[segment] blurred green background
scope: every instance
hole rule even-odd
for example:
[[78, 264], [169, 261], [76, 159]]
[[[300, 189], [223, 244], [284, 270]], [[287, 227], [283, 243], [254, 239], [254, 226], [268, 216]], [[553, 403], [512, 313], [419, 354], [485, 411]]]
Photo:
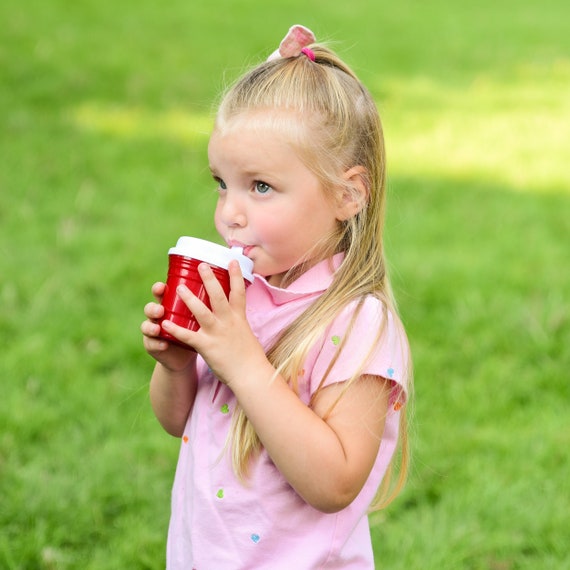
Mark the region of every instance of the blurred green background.
[[378, 569], [466, 570], [569, 569], [570, 432], [568, 428], [570, 349], [570, 154], [570, 9], [566, 0], [468, 1], [335, 2], [290, 0], [274, 3], [246, 0], [198, 2], [2, 0], [0, 14], [0, 569], [154, 569], [163, 567], [170, 492], [179, 442], [163, 433], [151, 412], [146, 391], [153, 363], [142, 348], [139, 327], [152, 282], [165, 278], [167, 249], [183, 234], [217, 240], [212, 223], [214, 196], [205, 154], [214, 103], [223, 86], [274, 50], [291, 23], [304, 23], [326, 40], [354, 67], [377, 101], [385, 127], [389, 164], [389, 202], [387, 246], [395, 288], [414, 354], [416, 401], [413, 428], [414, 462], [409, 485], [393, 506], [371, 517]]

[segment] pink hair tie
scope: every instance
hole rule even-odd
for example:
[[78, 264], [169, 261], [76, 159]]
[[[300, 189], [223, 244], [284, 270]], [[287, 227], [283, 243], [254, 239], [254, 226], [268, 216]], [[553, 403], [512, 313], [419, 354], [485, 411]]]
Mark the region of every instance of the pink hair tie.
[[307, 47], [305, 47], [301, 49], [301, 53], [302, 53], [308, 57], [311, 61], [315, 62], [315, 56], [314, 51]]
[[311, 61], [315, 61], [315, 57], [314, 53], [308, 46], [316, 41], [314, 33], [309, 29], [301, 25], [294, 25], [289, 30], [287, 34], [280, 44], [279, 49], [274, 52], [268, 57], [268, 61], [280, 58], [297, 57], [302, 53], [311, 59]]

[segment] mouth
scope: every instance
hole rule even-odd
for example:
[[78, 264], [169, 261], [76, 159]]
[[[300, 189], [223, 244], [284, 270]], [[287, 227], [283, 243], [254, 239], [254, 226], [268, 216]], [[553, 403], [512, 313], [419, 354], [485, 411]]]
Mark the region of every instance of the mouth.
[[244, 244], [244, 243], [234, 240], [228, 240], [227, 244], [229, 248], [237, 247], [241, 248], [243, 251], [243, 255], [249, 257], [249, 253], [253, 248], [254, 246]]

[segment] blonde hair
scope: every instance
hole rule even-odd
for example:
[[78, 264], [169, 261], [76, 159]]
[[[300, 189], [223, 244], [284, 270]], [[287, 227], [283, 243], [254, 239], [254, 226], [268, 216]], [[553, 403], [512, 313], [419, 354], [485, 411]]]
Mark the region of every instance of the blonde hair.
[[[372, 97], [353, 72], [334, 52], [322, 45], [312, 45], [315, 63], [304, 55], [265, 62], [245, 74], [224, 95], [217, 112], [215, 129], [222, 129], [238, 117], [255, 120], [255, 112], [271, 110], [271, 126], [286, 134], [304, 162], [320, 180], [325, 191], [344, 186], [346, 191], [351, 191], [341, 175], [354, 166], [362, 167], [362, 175], [368, 194], [366, 204], [355, 216], [339, 224], [338, 231], [324, 243], [316, 244], [311, 252], [312, 258], [325, 259], [338, 252], [344, 252], [344, 259], [329, 288], [304, 312], [287, 327], [267, 352], [268, 359], [297, 392], [297, 378], [309, 351], [338, 313], [351, 302], [360, 301], [371, 295], [379, 299], [384, 307], [384, 324], [377, 333], [377, 340], [381, 339], [389, 311], [396, 317], [396, 308], [387, 274], [383, 245], [386, 176], [384, 139], [379, 115]], [[250, 461], [261, 449], [261, 442], [243, 411], [238, 408], [234, 414], [230, 440], [232, 460], [235, 472], [242, 480], [246, 477]], [[382, 508], [396, 496], [404, 483], [408, 468], [408, 448], [405, 408], [400, 415], [400, 463], [399, 476], [395, 485], [391, 484], [390, 472], [386, 474], [371, 508]], [[307, 268], [302, 263], [290, 270], [285, 283], [290, 283]], [[362, 374], [361, 367], [347, 380], [346, 388]], [[361, 308], [359, 303], [353, 321]]]

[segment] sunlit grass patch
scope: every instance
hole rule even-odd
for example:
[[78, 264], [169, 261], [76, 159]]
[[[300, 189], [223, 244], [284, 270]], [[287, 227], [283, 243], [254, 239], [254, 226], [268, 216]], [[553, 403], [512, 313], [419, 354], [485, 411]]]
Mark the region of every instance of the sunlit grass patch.
[[212, 126], [212, 117], [205, 114], [193, 113], [186, 109], [172, 109], [154, 112], [140, 107], [128, 107], [117, 105], [107, 106], [94, 102], [87, 102], [71, 110], [68, 117], [71, 123], [78, 128], [123, 138], [164, 138], [183, 143], [191, 143], [205, 139], [210, 133]]
[[389, 80], [381, 85], [387, 99], [380, 106], [384, 114], [389, 144], [390, 172], [394, 175], [453, 179], [459, 181], [478, 180], [520, 191], [547, 191], [570, 192], [570, 171], [567, 167], [570, 156], [570, 60], [561, 59], [547, 69], [528, 66], [515, 71], [511, 77], [499, 78], [479, 74], [469, 85], [441, 85], [426, 77]]

